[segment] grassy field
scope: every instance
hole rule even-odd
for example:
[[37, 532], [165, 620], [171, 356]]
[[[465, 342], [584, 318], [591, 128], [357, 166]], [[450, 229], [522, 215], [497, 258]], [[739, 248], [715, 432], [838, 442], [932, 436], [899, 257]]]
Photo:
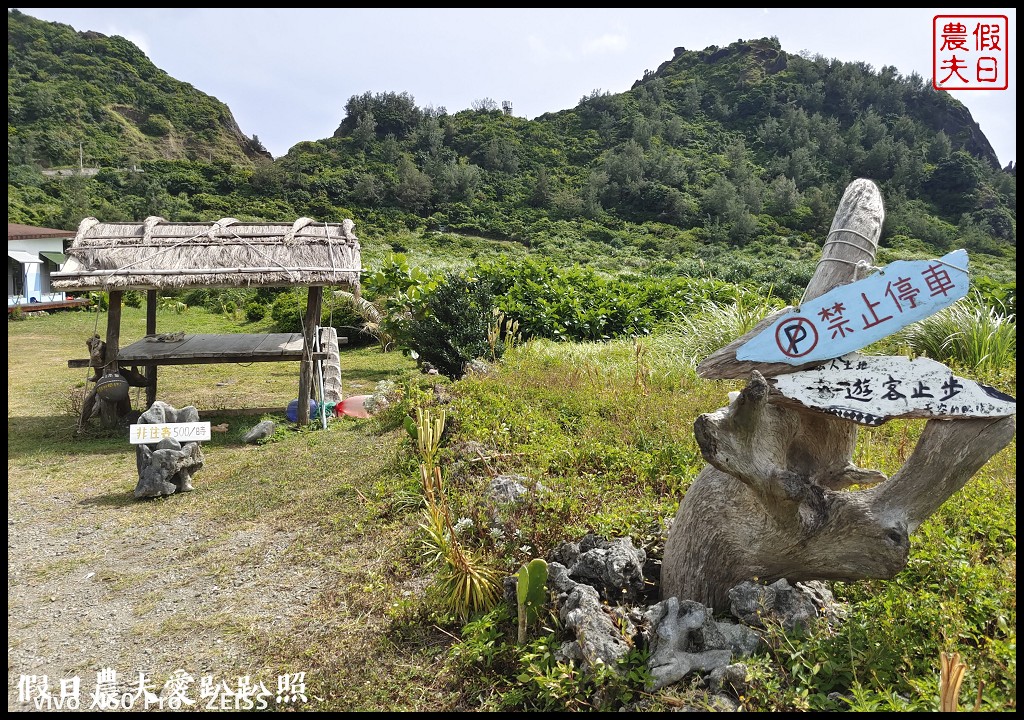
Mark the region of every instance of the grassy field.
[[[289, 427], [283, 409], [297, 395], [297, 363], [264, 363], [161, 368], [159, 398], [177, 407], [195, 404], [204, 420], [230, 426], [203, 446], [205, 461], [192, 493], [139, 503], [130, 496], [138, 477], [126, 430], [77, 432], [77, 410], [87, 371], [67, 369], [67, 359], [86, 356], [85, 339], [105, 332], [105, 314], [69, 312], [9, 323], [8, 377], [9, 637], [9, 709], [25, 709], [17, 696], [20, 675], [81, 676], [84, 695], [101, 667], [116, 668], [125, 683], [145, 670], [159, 687], [178, 669], [230, 683], [245, 675], [275, 691], [282, 675], [303, 673], [307, 698], [297, 710], [386, 711], [663, 710], [712, 702], [704, 688], [684, 682], [651, 696], [643, 691], [642, 657], [633, 658], [634, 681], [590, 677], [542, 659], [540, 649], [559, 640], [558, 622], [525, 648], [515, 642], [514, 620], [499, 610], [463, 624], [439, 603], [421, 555], [422, 498], [417, 456], [400, 419], [418, 404], [446, 410], [447, 424], [440, 455], [452, 515], [473, 521], [467, 544], [498, 572], [512, 575], [523, 562], [587, 532], [632, 538], [657, 553], [663, 526], [703, 464], [691, 430], [696, 415], [719, 408], [737, 384], [698, 380], [672, 334], [600, 344], [531, 342], [511, 350], [494, 373], [453, 382], [420, 374], [403, 354], [371, 348], [341, 350], [344, 395], [370, 393], [382, 379], [395, 382], [394, 406], [373, 419], [334, 419], [327, 429]], [[754, 711], [833, 710], [936, 710], [939, 651], [960, 651], [967, 668], [960, 700], [964, 709], [1015, 711], [1015, 440], [913, 535], [911, 562], [892, 582], [835, 583], [834, 593], [849, 606], [845, 631], [796, 640], [781, 637], [770, 653], [750, 659], [744, 709]], [[506, 516], [503, 537], [488, 531], [481, 487], [497, 472], [521, 473], [553, 491]], [[921, 422], [894, 422], [862, 432], [854, 461], [893, 473], [913, 447]], [[161, 332], [255, 332], [266, 328], [195, 308], [181, 313], [161, 309], [157, 326]], [[242, 435], [263, 418], [275, 420], [279, 429], [265, 445], [245, 445]], [[144, 335], [144, 311], [125, 307], [121, 338], [127, 343]], [[997, 386], [1015, 394], [1015, 375], [1003, 372]], [[275, 408], [272, 412], [236, 415], [244, 408]], [[848, 699], [837, 709], [832, 691]]]
[[[401, 551], [407, 523], [380, 515], [395, 480], [396, 455], [404, 433], [370, 431], [367, 420], [335, 419], [325, 432], [289, 430], [283, 411], [299, 387], [297, 362], [166, 367], [161, 370], [161, 399], [179, 408], [192, 403], [201, 410], [201, 419], [230, 426], [203, 446], [206, 466], [195, 476], [196, 492], [142, 503], [131, 496], [138, 477], [126, 427], [108, 433], [93, 422], [77, 435], [77, 413], [87, 371], [67, 369], [67, 359], [87, 356], [84, 342], [97, 328], [94, 313], [66, 312], [9, 324], [8, 379], [8, 505], [11, 522], [9, 643], [29, 654], [28, 666], [9, 663], [9, 702], [19, 674], [48, 672], [51, 680], [81, 675], [84, 689], [99, 668], [110, 665], [127, 678], [147, 667], [159, 683], [178, 667], [198, 676], [203, 669], [224, 679], [259, 673], [271, 688], [280, 672], [314, 671], [308, 658], [287, 654], [287, 664], [276, 650], [324, 623], [347, 642], [346, 657], [363, 658], [377, 654], [374, 629], [385, 621], [394, 590], [390, 554]], [[412, 371], [412, 363], [400, 354], [367, 349], [344, 352], [344, 394], [368, 394], [381, 379], [400, 381]], [[258, 329], [198, 310], [158, 315], [158, 328], [210, 332], [254, 332]], [[276, 420], [280, 429], [271, 442], [260, 447], [242, 443], [244, 433], [262, 419]], [[125, 307], [121, 338], [131, 341], [144, 335], [144, 311]], [[354, 694], [351, 706], [374, 710], [374, 699]], [[241, 415], [219, 412], [271, 407], [277, 412]], [[310, 684], [310, 707], [326, 699]], [[94, 618], [99, 607], [111, 608], [112, 617]], [[98, 321], [98, 333], [105, 334], [105, 313]]]

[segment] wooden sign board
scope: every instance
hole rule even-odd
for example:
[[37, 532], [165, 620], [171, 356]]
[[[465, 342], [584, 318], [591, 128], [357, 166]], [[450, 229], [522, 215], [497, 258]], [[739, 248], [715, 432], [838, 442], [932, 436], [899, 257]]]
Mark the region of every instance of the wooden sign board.
[[923, 261], [897, 261], [867, 278], [838, 287], [783, 315], [760, 333], [739, 347], [735, 355], [738, 360], [785, 363], [795, 365], [836, 358], [861, 349], [952, 304], [966, 295], [969, 285], [967, 252], [961, 248], [938, 259]]
[[204, 422], [171, 423], [157, 424], [130, 424], [130, 444], [154, 444], [168, 438], [174, 439], [180, 443], [203, 441], [209, 441], [211, 437], [211, 422]]
[[929, 418], [1002, 417], [1015, 415], [1015, 399], [990, 386], [956, 376], [944, 365], [931, 359], [884, 356], [867, 356], [853, 352], [812, 369], [783, 375], [769, 379], [776, 390], [787, 398], [864, 425], [876, 426], [895, 418]]

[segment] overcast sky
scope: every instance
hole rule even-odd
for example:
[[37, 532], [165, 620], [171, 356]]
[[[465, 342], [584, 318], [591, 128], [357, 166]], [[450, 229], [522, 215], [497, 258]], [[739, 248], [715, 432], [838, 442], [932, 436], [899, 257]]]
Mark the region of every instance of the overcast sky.
[[671, 59], [676, 46], [691, 50], [777, 35], [785, 52], [819, 54], [829, 58], [870, 63], [876, 71], [889, 64], [906, 76], [915, 70], [929, 83], [933, 77], [932, 32], [934, 15], [1006, 15], [1008, 19], [1008, 90], [960, 90], [951, 93], [969, 109], [993, 147], [1002, 166], [1016, 159], [1016, 12], [1014, 8], [840, 9], [745, 8], [741, 9], [365, 9], [100, 9], [18, 8], [29, 16], [130, 39], [162, 70], [227, 104], [244, 134], [256, 137], [277, 158], [298, 142], [331, 137], [344, 116], [344, 106], [352, 95], [409, 92], [419, 107], [446, 108], [450, 114], [469, 108], [477, 100], [510, 101], [515, 115], [528, 118], [571, 108], [592, 91], [625, 92], [648, 71]]

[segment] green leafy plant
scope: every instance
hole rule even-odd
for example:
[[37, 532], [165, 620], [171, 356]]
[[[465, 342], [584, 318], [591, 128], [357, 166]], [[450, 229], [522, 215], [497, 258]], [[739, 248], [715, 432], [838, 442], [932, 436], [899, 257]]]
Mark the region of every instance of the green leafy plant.
[[244, 312], [246, 320], [250, 322], [257, 322], [263, 319], [266, 315], [268, 311], [268, 306], [262, 301], [258, 299], [249, 300], [245, 305]]
[[175, 297], [161, 296], [158, 300], [158, 308], [180, 314], [188, 310], [188, 305]]
[[525, 644], [528, 625], [534, 623], [538, 619], [540, 611], [546, 600], [546, 587], [548, 571], [546, 561], [541, 558], [535, 558], [520, 568], [517, 578], [518, 630], [518, 643]]
[[410, 263], [404, 253], [387, 253], [380, 262], [367, 273], [363, 281], [363, 296], [358, 300], [354, 297], [350, 300], [364, 319], [366, 329], [386, 349], [396, 342], [407, 343], [408, 324], [411, 318], [422, 315], [425, 296], [437, 287], [438, 279], [436, 275]]
[[100, 291], [89, 291], [87, 297], [90, 302], [90, 307], [103, 311], [108, 310], [109, 301], [109, 297], [108, 293]]
[[517, 677], [519, 682], [532, 689], [540, 709], [548, 711], [596, 711], [619, 710], [645, 688], [651, 679], [647, 669], [648, 653], [639, 649], [634, 649], [612, 666], [597, 660], [584, 669], [572, 661], [559, 659], [559, 641], [556, 634], [552, 633], [540, 637], [525, 647], [520, 656], [521, 670]]
[[[500, 603], [495, 608], [468, 621], [462, 628], [460, 642], [453, 644], [449, 651], [450, 657], [461, 664], [472, 667], [488, 669], [514, 658], [510, 651], [514, 651], [513, 646], [506, 642], [506, 627], [511, 619], [509, 605]], [[493, 681], [492, 677], [488, 676], [488, 682]]]
[[530, 687], [537, 695], [542, 710], [582, 710], [591, 709], [588, 699], [589, 694], [588, 689], [583, 682], [584, 675], [573, 663], [556, 660], [556, 654], [560, 644], [555, 634], [547, 634], [530, 643], [521, 654], [522, 671], [516, 676], [519, 682]]
[[418, 431], [416, 422], [410, 415], [405, 415], [403, 421], [404, 428], [414, 442], [418, 442]]
[[493, 346], [488, 343], [494, 298], [490, 283], [452, 272], [446, 274], [434, 289], [424, 295], [421, 305], [406, 321], [400, 337], [417, 352], [422, 360], [430, 363], [441, 373], [456, 380], [463, 376], [466, 364], [473, 359], [486, 357], [489, 351], [494, 359], [500, 359], [505, 347], [497, 342]]
[[371, 337], [378, 343], [382, 351], [387, 351], [396, 340], [386, 328], [386, 318], [380, 306], [382, 303], [371, 302], [364, 297], [348, 291], [339, 290], [333, 292], [333, 297], [345, 301], [351, 309], [361, 321], [361, 325], [358, 329], [359, 334]]

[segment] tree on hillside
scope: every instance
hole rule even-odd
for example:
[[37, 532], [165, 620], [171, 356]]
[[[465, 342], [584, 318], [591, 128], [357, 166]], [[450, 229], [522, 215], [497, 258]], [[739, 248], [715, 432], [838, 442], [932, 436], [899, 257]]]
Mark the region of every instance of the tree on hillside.
[[489, 112], [498, 110], [499, 106], [497, 102], [491, 98], [487, 97], [474, 100], [471, 104], [471, 109], [475, 111]]
[[335, 134], [336, 137], [350, 134], [366, 113], [372, 113], [376, 126], [377, 133], [381, 136], [391, 134], [400, 139], [404, 138], [417, 127], [423, 116], [422, 112], [415, 104], [414, 98], [408, 93], [399, 93], [389, 92], [374, 94], [368, 92], [350, 98], [345, 107], [345, 117]]

